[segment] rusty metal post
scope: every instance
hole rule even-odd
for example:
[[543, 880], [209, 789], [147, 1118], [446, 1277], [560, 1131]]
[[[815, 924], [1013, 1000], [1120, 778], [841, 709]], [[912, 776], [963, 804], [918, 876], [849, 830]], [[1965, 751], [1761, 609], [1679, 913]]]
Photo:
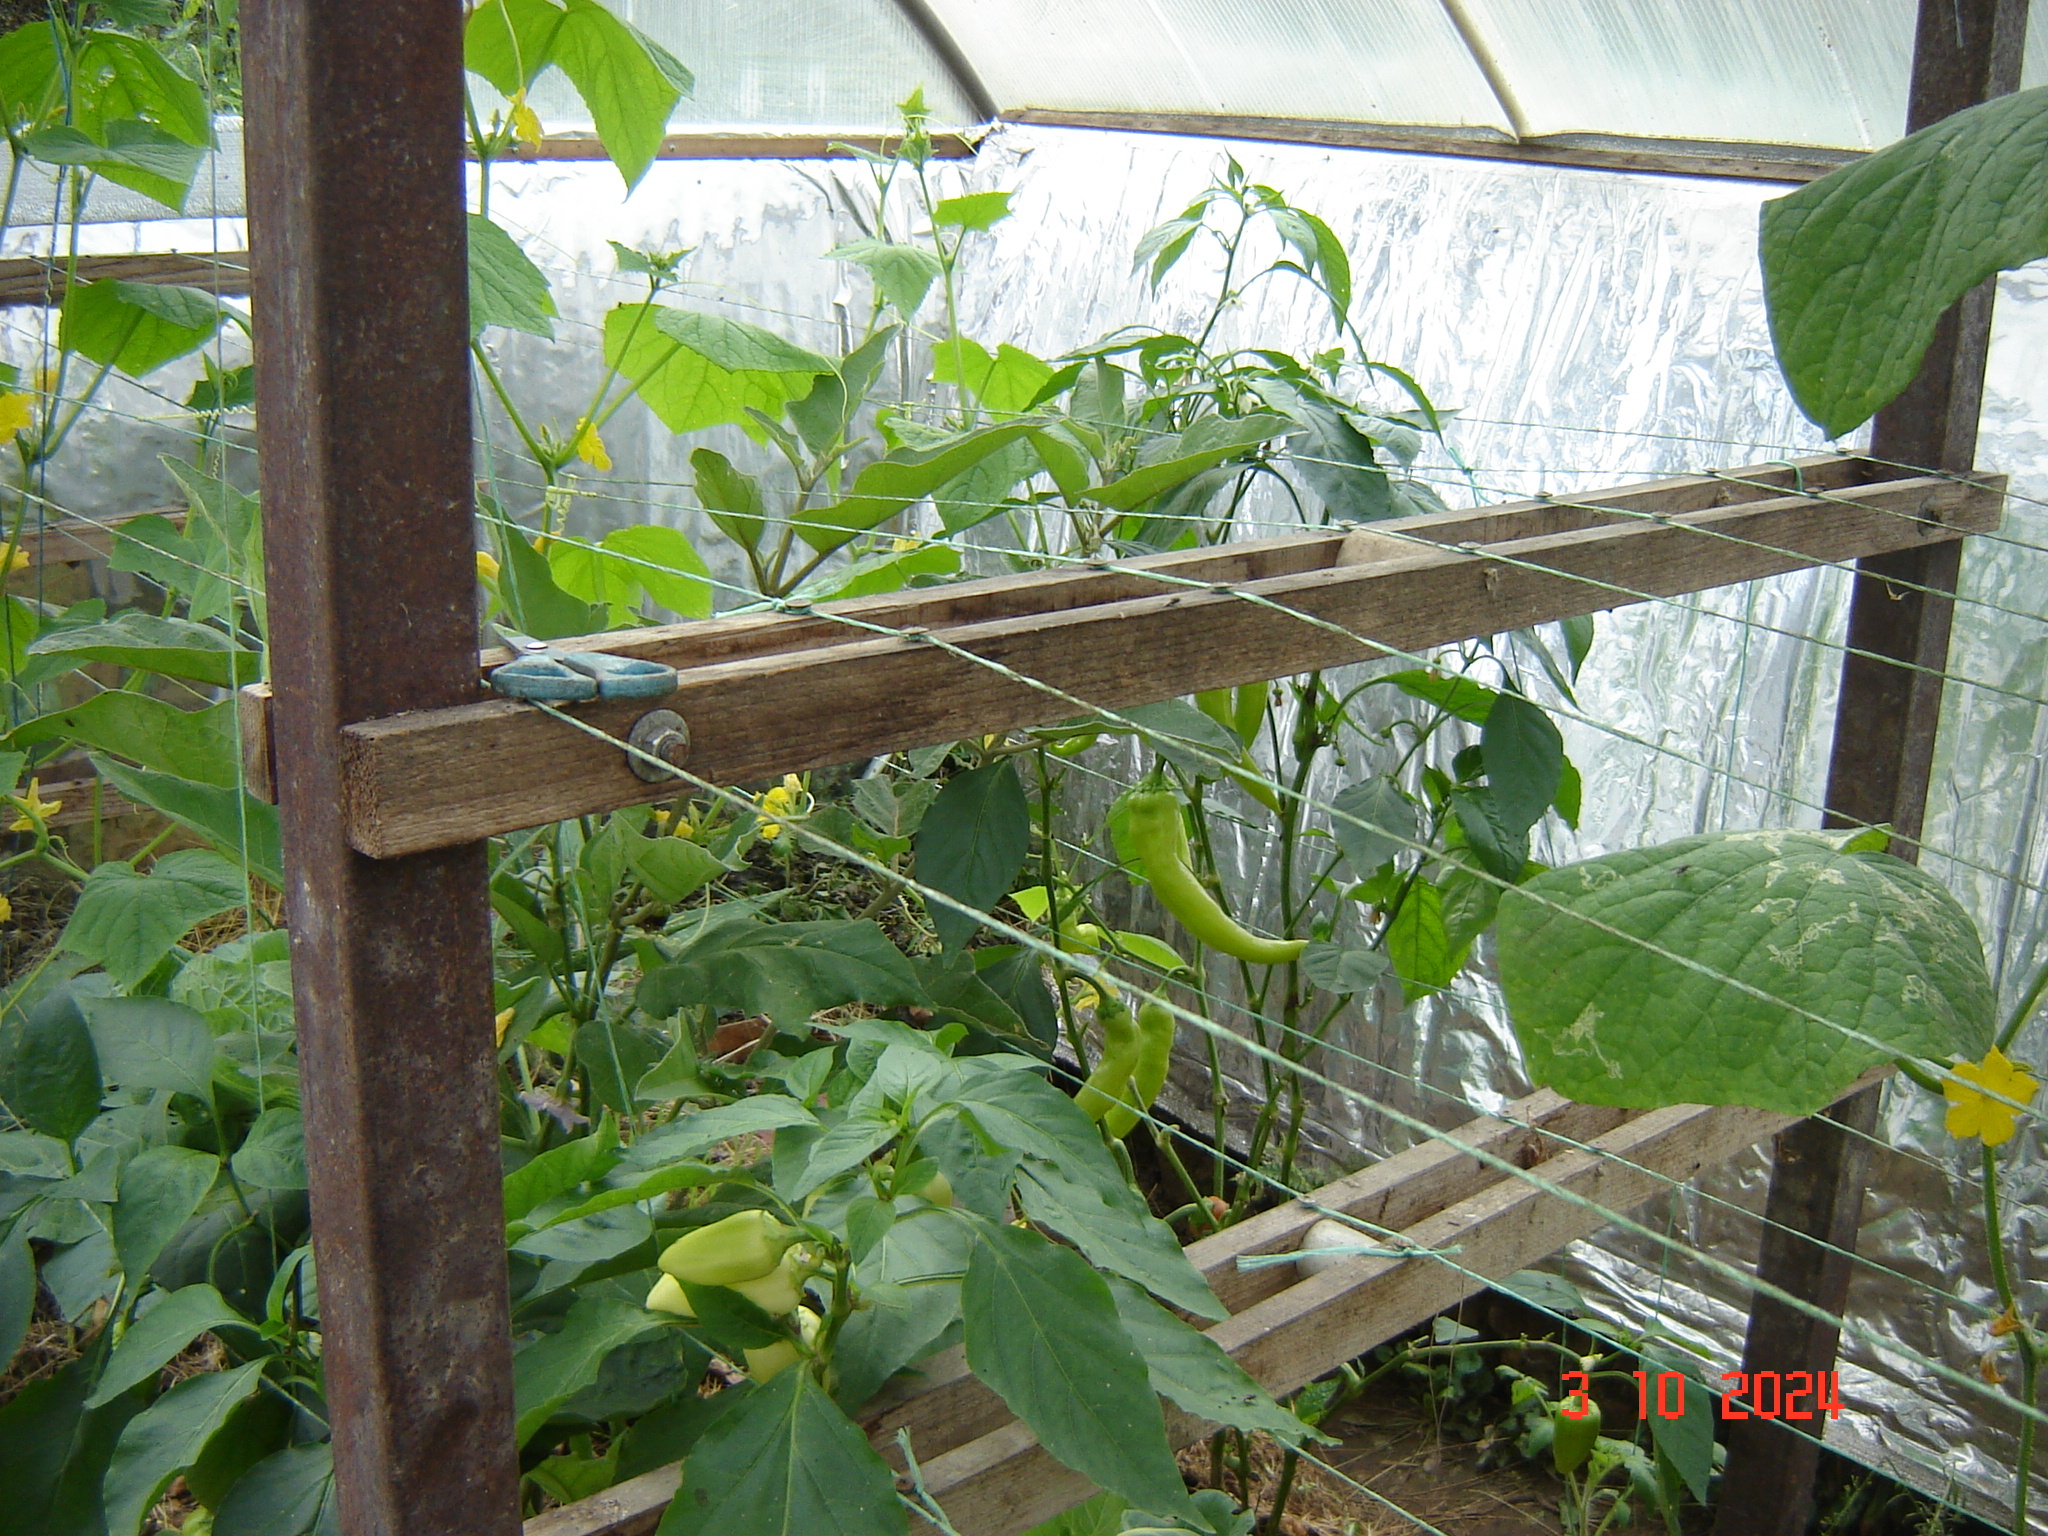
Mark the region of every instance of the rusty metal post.
[[483, 844], [381, 863], [356, 855], [344, 842], [339, 730], [349, 723], [473, 698], [477, 681], [463, 165], [461, 7], [455, 0], [251, 0], [243, 9], [260, 444], [275, 707], [274, 733], [326, 1366], [342, 1524], [351, 1536], [512, 1536], [518, 1516]]
[[[1953, 541], [1858, 561], [1846, 640], [1854, 654], [1845, 657], [1825, 802], [1830, 826], [1891, 825], [1898, 855], [1917, 860], [1926, 809], [1962, 543]], [[1778, 1136], [1764, 1231], [1758, 1276], [1836, 1316], [1845, 1306], [1880, 1088], [1873, 1088]], [[1992, 312], [1993, 285], [1986, 282], [1946, 313], [1914, 382], [1873, 423], [1871, 453], [1879, 459], [1954, 473], [1973, 470]], [[1911, 132], [2018, 87], [2029, 0], [1920, 0], [1907, 128]], [[1824, 1420], [1801, 1426], [1752, 1418], [1732, 1423], [1716, 1536], [1798, 1536], [1808, 1528]], [[1745, 1372], [1835, 1370], [1839, 1330], [1762, 1295], [1753, 1301], [1744, 1353]]]

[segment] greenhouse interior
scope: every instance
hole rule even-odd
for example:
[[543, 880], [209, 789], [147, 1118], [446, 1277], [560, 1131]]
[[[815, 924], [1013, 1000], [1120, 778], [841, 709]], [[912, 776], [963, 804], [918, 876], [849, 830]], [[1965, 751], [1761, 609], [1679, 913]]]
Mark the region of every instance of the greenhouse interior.
[[0, 381], [7, 624], [0, 932], [0, 1536], [1406, 1536], [1861, 1536], [2048, 1531], [2041, 1372], [2048, 1344], [2048, 386], [2048, 28], [2019, 0], [358, 0], [8, 0], [0, 6]]

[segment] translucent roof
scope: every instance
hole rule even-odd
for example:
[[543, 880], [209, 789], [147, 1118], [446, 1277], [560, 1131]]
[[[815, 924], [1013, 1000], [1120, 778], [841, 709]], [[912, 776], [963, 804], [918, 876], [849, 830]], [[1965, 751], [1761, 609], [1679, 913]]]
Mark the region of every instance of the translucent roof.
[[[1115, 0], [612, 0], [616, 8], [696, 71], [698, 91], [677, 110], [675, 129], [887, 130], [895, 102], [921, 84], [939, 120], [963, 126], [1016, 109], [1210, 118], [1251, 117], [1446, 129], [1500, 138], [1551, 139], [1576, 135], [1869, 149], [1903, 134], [1915, 0]], [[536, 101], [552, 129], [587, 127], [573, 96], [558, 85]], [[2035, 25], [2029, 38], [2027, 84], [2048, 78], [2048, 25]]]

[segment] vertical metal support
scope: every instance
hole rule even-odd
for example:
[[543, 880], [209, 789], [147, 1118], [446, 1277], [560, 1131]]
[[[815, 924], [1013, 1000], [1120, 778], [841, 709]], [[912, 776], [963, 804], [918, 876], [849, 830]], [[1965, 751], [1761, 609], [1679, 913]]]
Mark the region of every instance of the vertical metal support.
[[[1844, 662], [1826, 797], [1831, 826], [1890, 824], [1896, 854], [1916, 860], [1925, 816], [1962, 544], [1955, 541], [1858, 561], [1848, 628], [1849, 655]], [[1880, 1090], [1875, 1087], [1779, 1135], [1767, 1208], [1758, 1277], [1837, 1316], [1846, 1304], [1868, 1160], [1866, 1134], [1875, 1128]], [[1988, 282], [1947, 312], [1913, 383], [1875, 419], [1871, 451], [1876, 458], [1955, 473], [1973, 470], [1993, 300]], [[1908, 118], [1909, 133], [2018, 87], [2029, 0], [1920, 0]], [[1716, 1536], [1800, 1536], [1809, 1522], [1823, 1420], [1807, 1427], [1754, 1419], [1732, 1423]], [[1744, 1352], [1745, 1372], [1835, 1370], [1839, 1330], [1760, 1294], [1753, 1302]]]
[[281, 807], [328, 1397], [343, 1527], [352, 1536], [514, 1536], [518, 1514], [483, 844], [379, 863], [357, 856], [343, 840], [340, 729], [349, 722], [471, 700], [477, 690], [462, 119], [462, 7], [453, 0], [251, 0], [244, 9], [248, 161], [278, 799]]

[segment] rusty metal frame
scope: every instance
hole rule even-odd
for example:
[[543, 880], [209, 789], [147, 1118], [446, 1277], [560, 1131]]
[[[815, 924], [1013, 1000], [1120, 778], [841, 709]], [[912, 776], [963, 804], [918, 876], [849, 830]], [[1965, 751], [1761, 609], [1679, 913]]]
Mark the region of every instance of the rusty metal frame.
[[354, 721], [459, 701], [473, 690], [476, 627], [463, 162], [461, 8], [450, 0], [254, 0], [243, 11], [254, 310], [262, 345], [258, 387], [278, 776], [329, 1415], [342, 1523], [351, 1536], [507, 1536], [519, 1529], [484, 854], [481, 842], [377, 864], [354, 853], [339, 833], [339, 732]]

